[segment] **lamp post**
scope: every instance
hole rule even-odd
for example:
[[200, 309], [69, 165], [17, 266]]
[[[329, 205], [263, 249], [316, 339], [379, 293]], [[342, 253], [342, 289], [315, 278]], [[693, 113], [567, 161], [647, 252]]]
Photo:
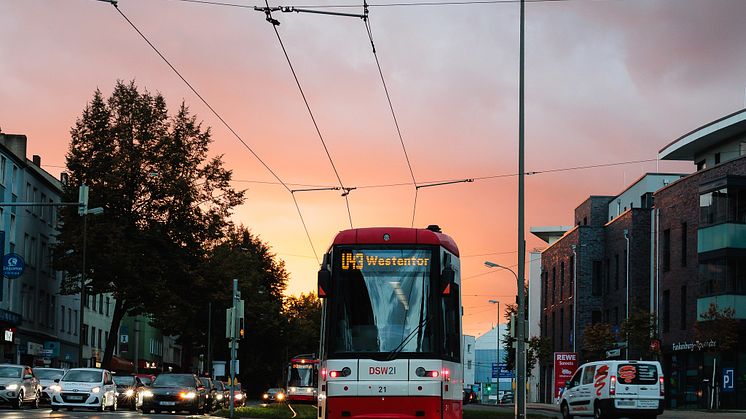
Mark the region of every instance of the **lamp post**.
[[[524, 284], [518, 274], [510, 268], [490, 261], [485, 261], [484, 265], [490, 268], [499, 268], [504, 269], [512, 273], [516, 279], [518, 291], [518, 295], [516, 319], [516, 354], [515, 358], [516, 380], [515, 414], [516, 418], [523, 419], [525, 416], [525, 352], [525, 304], [524, 300], [525, 296]], [[519, 263], [519, 272], [522, 272], [521, 267]]]
[[89, 209], [86, 207], [79, 208], [79, 213], [83, 218], [82, 245], [81, 255], [82, 261], [80, 292], [80, 305], [79, 309], [80, 313], [79, 328], [79, 354], [78, 352], [79, 365], [83, 367], [83, 348], [88, 338], [84, 334], [84, 316], [86, 292], [86, 259], [87, 225], [87, 215], [99, 215], [103, 213], [104, 209], [100, 207]]
[[496, 404], [499, 404], [499, 399], [498, 401], [500, 386], [500, 370], [501, 372], [500, 363], [500, 353], [499, 330], [500, 306], [499, 300], [489, 300], [489, 303], [497, 305], [496, 326], [496, 355], [497, 372], [496, 383]]

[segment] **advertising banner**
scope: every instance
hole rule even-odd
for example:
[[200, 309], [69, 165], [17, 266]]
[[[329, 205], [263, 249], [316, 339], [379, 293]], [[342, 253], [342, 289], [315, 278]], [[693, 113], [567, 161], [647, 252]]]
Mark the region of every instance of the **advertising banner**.
[[561, 395], [561, 391], [564, 389], [566, 382], [570, 380], [578, 367], [578, 363], [577, 354], [573, 352], [554, 352], [554, 395], [555, 399]]

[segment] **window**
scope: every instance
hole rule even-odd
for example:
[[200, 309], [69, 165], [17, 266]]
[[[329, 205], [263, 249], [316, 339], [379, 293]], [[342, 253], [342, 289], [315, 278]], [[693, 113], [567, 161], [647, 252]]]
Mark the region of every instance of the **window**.
[[102, 349], [102, 329], [98, 329], [97, 334], [98, 332], [98, 349]]
[[61, 327], [60, 331], [63, 332], [65, 331], [65, 316], [66, 310], [64, 304], [63, 306], [62, 304], [60, 313], [60, 317], [61, 323], [60, 321]]
[[615, 254], [615, 289], [619, 291], [619, 280], [620, 266], [620, 262], [619, 253]]
[[739, 148], [739, 155], [742, 156], [746, 155], [746, 142], [741, 142]]
[[618, 325], [619, 323], [619, 308], [618, 306], [613, 308], [613, 323], [614, 325]]
[[108, 316], [110, 315], [110, 298], [108, 297], [106, 297], [106, 300], [105, 315]]
[[565, 266], [564, 262], [561, 262], [560, 269], [560, 285], [559, 290], [560, 296], [560, 300], [561, 302], [564, 298], [565, 276]]
[[560, 307], [559, 314], [559, 326], [560, 346], [560, 350], [564, 349], [565, 345], [564, 323], [564, 309]]
[[104, 312], [104, 307], [103, 309], [104, 302], [104, 298], [103, 294], [100, 294], [99, 297], [99, 314], [103, 314]]
[[9, 235], [8, 240], [10, 244], [15, 243], [16, 231], [16, 215], [11, 213], [10, 218], [10, 224]]
[[573, 343], [575, 338], [574, 333], [575, 326], [574, 323], [574, 316], [573, 305], [570, 305], [568, 309], [569, 329], [572, 336], [573, 341]]
[[85, 324], [83, 325], [82, 336], [83, 342], [87, 344], [88, 340], [88, 332], [89, 326]]
[[16, 193], [16, 187], [17, 173], [18, 169], [17, 166], [13, 165], [12, 169], [11, 178], [11, 193], [15, 195]]
[[2, 156], [0, 156], [0, 184], [5, 185], [6, 177], [6, 171], [7, 161], [6, 157]]
[[[41, 212], [41, 217], [43, 221], [46, 221], [47, 219], [48, 208], [50, 208], [51, 207], [42, 206], [40, 210]], [[40, 202], [42, 203], [46, 203], [47, 201], [47, 197], [45, 193], [41, 193], [41, 198]]]
[[52, 295], [50, 295], [50, 308], [48, 311], [49, 320], [48, 323], [51, 328], [55, 328], [55, 321], [56, 301], [56, 297]]
[[584, 368], [582, 382], [583, 385], [589, 384], [593, 383], [595, 373], [596, 365], [589, 365]]
[[666, 229], [663, 231], [662, 244], [662, 268], [664, 272], [668, 272], [670, 269], [670, 254], [671, 248], [670, 233], [670, 229]]
[[[68, 322], [67, 333], [72, 333], [73, 329], [73, 322], [72, 309], [70, 308], [69, 307], [67, 312], [68, 316]], [[77, 323], [77, 318], [75, 319], [76, 323]], [[77, 311], [76, 313], [76, 318], [77, 316]]]
[[556, 267], [553, 267], [552, 270], [552, 304], [555, 304], [556, 300]]
[[552, 344], [552, 348], [557, 351], [556, 340], [556, 333], [557, 329], [556, 324], [556, 311], [552, 311], [552, 329], [551, 327], [552, 334], [551, 338]]
[[601, 322], [602, 314], [600, 310], [593, 310], [592, 313], [592, 324], [596, 324]]
[[681, 266], [686, 268], [687, 262], [687, 254], [688, 250], [687, 235], [687, 222], [683, 222], [681, 225]]
[[680, 296], [680, 329], [684, 330], [686, 329], [687, 315], [686, 311], [687, 309], [687, 287], [682, 285]]
[[662, 302], [662, 329], [664, 333], [670, 332], [670, 291], [666, 289], [663, 293]]
[[73, 330], [73, 335], [78, 335], [78, 323], [79, 325], [78, 316], [78, 310], [74, 310], [73, 325], [74, 325]]
[[611, 290], [610, 281], [611, 276], [610, 271], [610, 267], [611, 263], [609, 259], [610, 258], [606, 258], [604, 262], [605, 266], [604, 285], [604, 292], [607, 293]]
[[714, 160], [715, 164], [719, 164], [721, 161], [721, 152], [720, 154], [719, 152], [714, 154]]
[[601, 276], [602, 272], [602, 261], [593, 261], [593, 265], [592, 288], [592, 292], [594, 296], [600, 296], [602, 293], [602, 280]]
[[91, 329], [91, 337], [90, 346], [93, 348], [95, 348], [96, 330], [95, 326], [94, 328], [93, 326]]
[[702, 160], [698, 162], [696, 162], [696, 170], [699, 171], [706, 169], [706, 160]]
[[467, 365], [467, 369], [471, 370], [472, 368], [472, 360], [468, 360]]
[[[25, 195], [27, 203], [28, 202], [33, 202], [32, 192], [32, 188], [30, 183], [27, 183], [26, 186], [26, 191]], [[30, 211], [29, 207], [26, 207], [26, 210], [30, 212]]]
[[722, 294], [746, 294], [746, 258], [740, 256], [740, 253], [733, 254], [705, 260], [700, 260], [698, 277], [699, 283], [699, 290], [700, 296], [708, 296]]
[[587, 217], [584, 217], [583, 220], [583, 225], [587, 225]]
[[574, 292], [575, 270], [575, 260], [574, 256], [570, 256], [570, 263], [568, 268], [570, 269], [570, 281], [569, 288], [570, 286], [569, 292], [573, 297], [574, 299]]

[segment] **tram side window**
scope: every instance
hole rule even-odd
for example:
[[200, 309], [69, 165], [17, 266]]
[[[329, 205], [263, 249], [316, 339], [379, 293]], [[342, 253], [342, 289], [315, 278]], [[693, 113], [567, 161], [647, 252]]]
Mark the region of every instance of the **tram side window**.
[[461, 338], [459, 308], [459, 285], [455, 284], [451, 287], [450, 295], [442, 297], [442, 303], [444, 344], [443, 353], [446, 358], [451, 358], [456, 360], [460, 360], [460, 352]]

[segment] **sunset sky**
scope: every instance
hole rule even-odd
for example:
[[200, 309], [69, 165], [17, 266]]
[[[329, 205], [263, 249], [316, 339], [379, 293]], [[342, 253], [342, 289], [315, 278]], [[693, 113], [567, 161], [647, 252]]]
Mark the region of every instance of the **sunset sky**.
[[[745, 0], [572, 0], [528, 2], [526, 8], [526, 170], [535, 171], [656, 158], [659, 149], [688, 131], [744, 107], [746, 91]], [[318, 265], [290, 195], [169, 68], [110, 4], [93, 0], [0, 0], [0, 126], [3, 132], [28, 135], [28, 155], [40, 154], [44, 169], [59, 175], [69, 141], [69, 131], [97, 87], [108, 97], [117, 79], [135, 80], [140, 88], [161, 92], [172, 110], [183, 100], [213, 132], [212, 154], [222, 154], [238, 189], [248, 188], [246, 203], [233, 216], [271, 246], [291, 274], [288, 293], [314, 291]], [[416, 180], [420, 183], [517, 173], [518, 109], [518, 3], [510, 1], [481, 4], [428, 6], [394, 5], [378, 1], [370, 6], [372, 33]], [[338, 183], [271, 25], [254, 9], [176, 0], [119, 0], [119, 8], [286, 183], [334, 186]], [[277, 12], [278, 28], [342, 182], [355, 189], [348, 195], [354, 227], [411, 225], [414, 189], [362, 19]], [[514, 301], [515, 281], [511, 273], [483, 267], [485, 259], [513, 267], [517, 262], [517, 177], [509, 176], [419, 190], [415, 226], [439, 225], [458, 242], [463, 259], [464, 332], [479, 335], [490, 328], [497, 314], [488, 300]], [[526, 226], [572, 225], [572, 210], [589, 195], [617, 194], [642, 173], [656, 171], [657, 161], [608, 167], [538, 174], [526, 177]], [[317, 254], [323, 253], [337, 231], [350, 227], [345, 202], [338, 191], [296, 193]], [[360, 5], [349, 1], [291, 0], [274, 6]], [[692, 163], [659, 162], [658, 171], [690, 172]], [[541, 246], [541, 241], [527, 233], [527, 248]], [[225, 0], [238, 5], [264, 5], [258, 1]], [[361, 7], [326, 10], [362, 13]]]

